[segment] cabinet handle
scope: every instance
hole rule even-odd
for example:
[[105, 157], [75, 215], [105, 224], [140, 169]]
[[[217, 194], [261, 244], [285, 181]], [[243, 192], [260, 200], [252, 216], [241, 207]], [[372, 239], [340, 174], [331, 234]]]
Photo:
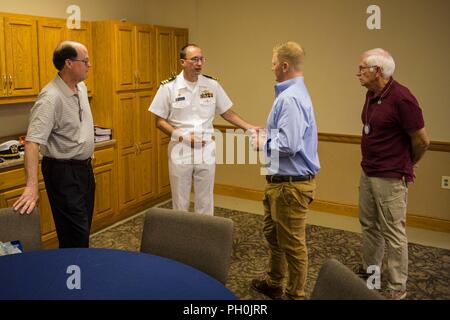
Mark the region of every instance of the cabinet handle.
[[13, 79], [12, 75], [9, 75], [9, 94], [12, 95], [12, 93]]
[[3, 95], [7, 95], [7, 76], [5, 75], [3, 75]]

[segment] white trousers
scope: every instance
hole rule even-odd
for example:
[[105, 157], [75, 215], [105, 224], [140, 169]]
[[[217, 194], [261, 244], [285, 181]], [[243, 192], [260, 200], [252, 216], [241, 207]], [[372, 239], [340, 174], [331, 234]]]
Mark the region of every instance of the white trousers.
[[214, 215], [214, 200], [213, 195], [215, 171], [215, 144], [212, 140], [205, 147], [193, 149], [183, 143], [171, 141], [168, 148], [169, 166], [169, 174], [172, 196], [173, 210], [189, 211], [190, 195], [193, 180], [194, 185], [195, 203], [195, 212], [210, 215]]

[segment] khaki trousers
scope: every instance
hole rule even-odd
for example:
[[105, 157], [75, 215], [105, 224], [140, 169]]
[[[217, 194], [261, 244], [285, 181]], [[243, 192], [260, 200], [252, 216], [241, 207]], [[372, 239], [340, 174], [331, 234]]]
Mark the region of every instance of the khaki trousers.
[[383, 259], [386, 244], [387, 246], [387, 264], [386, 268], [388, 275], [388, 288], [394, 290], [406, 290], [406, 285], [408, 270], [408, 245], [405, 225], [406, 221], [407, 198], [408, 192], [407, 184], [403, 179], [368, 177], [363, 171], [360, 178], [359, 195], [359, 217], [362, 228], [362, 241], [363, 263], [365, 268], [371, 265], [381, 266]]
[[286, 291], [286, 297], [294, 299], [301, 299], [305, 297], [305, 287], [307, 274], [308, 260], [308, 255], [306, 243], [306, 215], [309, 204], [313, 201], [316, 186], [314, 179], [310, 181], [275, 183], [268, 183], [265, 189], [264, 206], [265, 210], [264, 223], [264, 234], [269, 244], [270, 250], [270, 264], [268, 274], [267, 281], [270, 286], [281, 286], [286, 275], [286, 268], [287, 266], [288, 280]]

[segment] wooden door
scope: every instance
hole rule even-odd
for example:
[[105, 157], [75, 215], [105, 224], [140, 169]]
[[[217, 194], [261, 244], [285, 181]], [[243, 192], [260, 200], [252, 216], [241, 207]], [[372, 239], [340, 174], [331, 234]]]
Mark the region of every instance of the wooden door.
[[178, 75], [182, 70], [181, 63], [180, 65], [179, 58], [179, 54], [181, 50], [184, 46], [188, 44], [188, 30], [186, 29], [175, 29], [173, 32], [173, 50], [174, 50], [172, 54], [173, 60], [173, 65], [172, 67]]
[[121, 210], [134, 204], [138, 201], [138, 193], [136, 187], [136, 172], [138, 169], [136, 160], [137, 146], [137, 140], [135, 120], [137, 110], [136, 95], [133, 93], [118, 94], [117, 107], [115, 111], [117, 122], [117, 127], [115, 131], [117, 136], [118, 146], [118, 171], [119, 209]]
[[88, 78], [84, 81], [88, 89], [88, 94], [89, 96], [93, 95], [94, 85], [94, 75], [95, 65], [93, 57], [92, 35], [91, 22], [81, 22], [80, 29], [67, 29], [67, 39], [79, 42], [86, 46], [89, 54], [89, 58], [91, 65], [88, 75]]
[[65, 20], [45, 18], [38, 21], [39, 56], [39, 63], [40, 85], [41, 90], [45, 86], [56, 76], [58, 71], [53, 64], [53, 53], [56, 48], [65, 38], [66, 31]]
[[155, 84], [155, 66], [154, 59], [155, 55], [154, 40], [154, 31], [152, 27], [148, 25], [140, 25], [136, 27], [136, 64], [135, 69], [137, 80], [137, 88], [142, 89], [150, 89], [154, 88]]
[[112, 163], [102, 165], [94, 168], [94, 172], [96, 181], [95, 202], [93, 221], [95, 222], [100, 219], [104, 218], [114, 213], [114, 203], [115, 195], [114, 184], [115, 178], [114, 171], [114, 167]]
[[157, 79], [158, 83], [176, 74], [176, 70], [173, 67], [173, 50], [172, 31], [170, 28], [162, 27], [157, 27], [156, 32], [157, 57], [156, 61], [157, 69]]
[[6, 59], [5, 55], [5, 51], [4, 30], [4, 21], [3, 17], [0, 16], [0, 86], [0, 97], [8, 96], [7, 95], [7, 74], [5, 60]]
[[170, 191], [170, 182], [169, 178], [168, 159], [168, 148], [169, 140], [162, 140], [158, 145], [158, 160], [157, 164], [158, 178], [158, 196], [167, 195]]
[[6, 53], [6, 68], [8, 75], [8, 96], [22, 96], [37, 95], [39, 92], [39, 76], [38, 57], [37, 34], [37, 20], [30, 18], [5, 17], [4, 21]]
[[137, 93], [138, 115], [136, 118], [137, 122], [138, 138], [138, 145], [137, 162], [139, 166], [136, 179], [139, 183], [139, 189], [138, 187], [140, 201], [150, 200], [155, 194], [156, 177], [155, 174], [155, 154], [154, 135], [155, 137], [154, 117], [151, 112], [148, 111], [149, 106], [154, 96], [153, 92], [142, 92]]
[[136, 85], [135, 60], [135, 40], [134, 27], [127, 24], [116, 24], [115, 29], [116, 59], [116, 64], [115, 69], [117, 70], [116, 75], [116, 90], [129, 90], [134, 89]]

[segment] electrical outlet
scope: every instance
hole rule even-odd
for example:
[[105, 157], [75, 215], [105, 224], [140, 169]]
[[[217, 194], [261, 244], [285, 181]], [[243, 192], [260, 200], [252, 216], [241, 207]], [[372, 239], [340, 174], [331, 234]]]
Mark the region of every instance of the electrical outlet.
[[450, 189], [450, 176], [442, 176], [441, 184], [441, 188], [446, 189]]

